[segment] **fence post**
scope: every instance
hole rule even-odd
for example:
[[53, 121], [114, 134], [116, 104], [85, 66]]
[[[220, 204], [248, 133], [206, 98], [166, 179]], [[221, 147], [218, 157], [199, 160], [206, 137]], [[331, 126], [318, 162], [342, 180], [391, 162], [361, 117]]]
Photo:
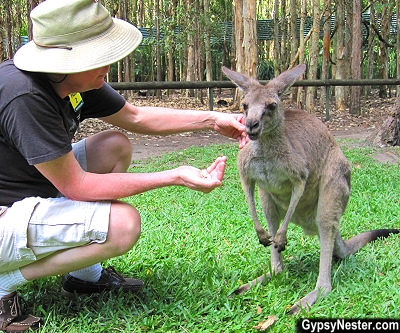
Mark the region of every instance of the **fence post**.
[[326, 91], [325, 92], [326, 99], [325, 103], [326, 111], [326, 120], [327, 122], [330, 118], [330, 86], [328, 85], [326, 85], [325, 88]]
[[208, 88], [209, 102], [209, 110], [213, 111], [213, 88], [211, 87]]

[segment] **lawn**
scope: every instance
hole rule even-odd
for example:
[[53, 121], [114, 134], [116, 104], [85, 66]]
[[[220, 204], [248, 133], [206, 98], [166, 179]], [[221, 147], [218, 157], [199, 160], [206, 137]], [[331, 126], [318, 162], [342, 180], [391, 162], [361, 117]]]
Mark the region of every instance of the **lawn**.
[[[23, 286], [19, 290], [34, 314], [45, 320], [40, 332], [84, 333], [92, 332], [257, 332], [253, 327], [273, 316], [277, 319], [267, 332], [293, 332], [297, 319], [305, 318], [400, 318], [400, 236], [396, 235], [367, 245], [356, 254], [333, 264], [332, 275], [333, 291], [325, 297], [319, 299], [309, 312], [290, 317], [284, 313], [291, 305], [314, 288], [318, 276], [319, 248], [318, 239], [305, 236], [300, 228], [291, 223], [288, 233], [288, 245], [284, 253], [285, 270], [267, 284], [253, 288], [245, 294], [229, 299], [228, 295], [237, 287], [269, 270], [269, 250], [259, 244], [250, 217], [240, 185], [236, 164], [237, 145], [212, 145], [206, 148], [192, 148], [135, 164], [131, 172], [146, 172], [160, 170], [186, 164], [204, 168], [218, 155], [228, 156], [227, 168], [223, 185], [209, 194], [203, 194], [179, 187], [163, 188], [125, 199], [141, 211], [142, 221], [142, 235], [136, 247], [124, 256], [110, 260], [103, 265], [112, 265], [124, 275], [142, 278], [145, 282], [145, 289], [136, 295], [113, 293], [80, 298], [77, 302], [62, 299], [59, 292], [61, 277], [42, 279]], [[350, 141], [341, 141], [342, 148], [353, 165], [351, 198], [341, 224], [342, 237], [347, 238], [368, 229], [400, 227], [400, 164], [385, 164], [374, 160], [375, 149], [356, 145]], [[399, 155], [399, 149], [392, 150]]]

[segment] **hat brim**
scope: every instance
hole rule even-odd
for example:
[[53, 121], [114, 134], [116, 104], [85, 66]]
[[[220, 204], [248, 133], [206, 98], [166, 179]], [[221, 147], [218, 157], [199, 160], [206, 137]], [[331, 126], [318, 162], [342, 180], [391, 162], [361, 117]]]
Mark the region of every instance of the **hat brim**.
[[122, 20], [113, 18], [114, 23], [110, 29], [95, 38], [77, 43], [71, 44], [72, 49], [42, 47], [37, 45], [32, 41], [22, 46], [16, 53], [14, 57], [14, 63], [18, 69], [34, 72], [69, 74], [82, 72], [106, 66], [116, 62], [125, 57], [138, 47], [142, 40], [142, 34], [134, 25]]

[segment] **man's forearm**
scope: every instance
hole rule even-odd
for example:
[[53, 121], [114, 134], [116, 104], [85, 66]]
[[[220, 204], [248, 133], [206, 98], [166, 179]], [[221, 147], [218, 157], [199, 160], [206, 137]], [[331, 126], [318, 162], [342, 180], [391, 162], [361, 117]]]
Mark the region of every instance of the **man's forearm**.
[[142, 193], [150, 190], [167, 186], [182, 185], [179, 178], [179, 171], [176, 169], [152, 173], [118, 173], [100, 174], [86, 173], [79, 184], [71, 185], [67, 188], [63, 194], [70, 199], [80, 201], [90, 201], [111, 200], [123, 198]]
[[166, 108], [140, 107], [139, 110], [139, 116], [141, 120], [141, 125], [146, 127], [148, 134], [158, 134], [163, 135], [177, 133], [210, 129], [214, 129], [215, 120], [214, 113], [210, 111], [185, 110], [181, 110]]
[[153, 135], [166, 135], [170, 134], [201, 130], [214, 129], [216, 112], [208, 111], [186, 110], [158, 107], [153, 107], [149, 106], [139, 107], [126, 103], [123, 109], [115, 114], [101, 119], [114, 125], [135, 133]]

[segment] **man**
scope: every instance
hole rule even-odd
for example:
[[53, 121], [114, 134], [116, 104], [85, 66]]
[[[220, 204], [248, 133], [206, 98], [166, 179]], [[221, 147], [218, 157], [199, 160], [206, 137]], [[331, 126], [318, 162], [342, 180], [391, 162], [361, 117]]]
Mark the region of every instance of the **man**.
[[133, 25], [111, 17], [102, 4], [92, 0], [47, 0], [35, 8], [31, 14], [33, 25], [33, 40], [19, 49], [13, 59], [0, 64], [0, 307], [0, 331], [17, 332], [39, 328], [40, 318], [23, 313], [16, 290], [18, 286], [38, 278], [63, 274], [63, 292], [70, 295], [91, 293], [115, 289], [131, 292], [137, 291], [144, 283], [140, 279], [124, 278], [111, 267], [103, 269], [99, 262], [125, 253], [133, 247], [140, 235], [140, 216], [137, 210], [119, 199], [164, 186], [183, 186], [207, 193], [220, 185], [224, 174], [226, 157], [219, 157], [204, 171], [188, 166], [152, 173], [126, 173], [131, 161], [131, 145], [126, 136], [116, 131], [101, 132], [72, 145], [71, 141], [81, 120], [94, 117], [133, 132], [151, 134], [167, 134], [208, 129], [213, 129], [224, 135], [238, 139], [240, 148], [247, 142], [241, 116], [208, 111], [196, 111], [149, 107], [134, 107], [103, 82], [111, 64], [131, 53], [141, 43], [141, 34]]

